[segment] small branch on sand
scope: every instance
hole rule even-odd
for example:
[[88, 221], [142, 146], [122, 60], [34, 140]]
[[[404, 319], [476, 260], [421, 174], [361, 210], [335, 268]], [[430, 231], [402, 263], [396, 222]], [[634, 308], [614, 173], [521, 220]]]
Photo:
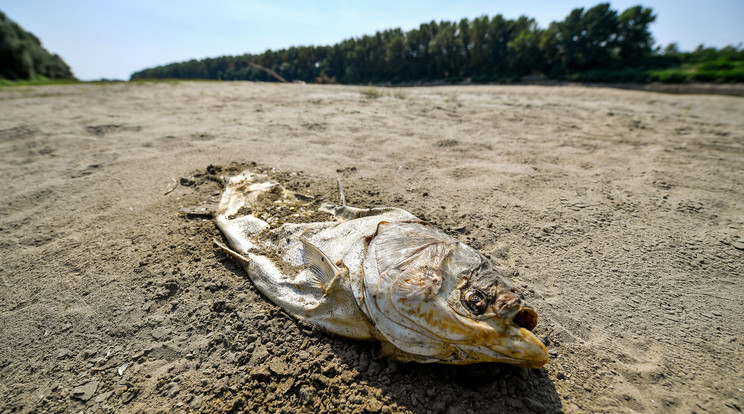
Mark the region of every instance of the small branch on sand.
[[248, 62], [249, 65], [255, 68], [265, 72], [277, 79], [278, 81], [283, 82], [289, 82], [271, 69], [257, 64], [252, 62]]

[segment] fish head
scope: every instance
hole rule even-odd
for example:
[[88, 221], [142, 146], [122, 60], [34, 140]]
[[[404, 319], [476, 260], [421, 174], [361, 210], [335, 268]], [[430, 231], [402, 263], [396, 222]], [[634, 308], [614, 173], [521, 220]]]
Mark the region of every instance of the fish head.
[[[450, 292], [442, 292], [442, 296], [446, 297], [450, 310], [458, 315], [453, 320], [472, 332], [473, 336], [472, 344], [462, 344], [461, 348], [467, 350], [467, 354], [478, 361], [503, 362], [526, 367], [539, 368], [548, 362], [548, 352], [546, 347], [532, 332], [537, 325], [538, 313], [522, 300], [515, 289], [507, 285], [504, 273], [495, 269], [485, 258], [478, 255], [479, 262], [467, 270], [459, 270], [460, 283]], [[464, 263], [472, 260], [473, 254], [466, 251], [464, 255], [453, 252], [448, 258], [449, 266], [445, 266], [443, 278], [454, 278], [454, 274], [446, 274], [446, 272], [458, 271], [456, 261], [459, 256], [470, 256]]]
[[483, 362], [499, 362], [538, 369], [549, 361], [547, 347], [531, 332], [537, 324], [537, 313], [520, 298], [516, 291], [507, 285], [505, 275], [475, 250], [426, 223], [382, 223], [369, 245], [364, 270], [366, 295], [364, 299], [365, 312], [385, 340], [397, 350], [392, 356], [402, 360], [464, 364]]

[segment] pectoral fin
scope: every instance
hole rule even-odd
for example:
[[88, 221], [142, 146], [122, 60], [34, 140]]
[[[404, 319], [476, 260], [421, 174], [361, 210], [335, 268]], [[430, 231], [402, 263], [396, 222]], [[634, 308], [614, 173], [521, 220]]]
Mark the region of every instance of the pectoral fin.
[[332, 287], [343, 275], [348, 274], [348, 269], [340, 269], [335, 265], [331, 261], [324, 253], [315, 246], [306, 240], [302, 239], [303, 249], [303, 260], [311, 272], [315, 286], [321, 289], [324, 297], [328, 295]]

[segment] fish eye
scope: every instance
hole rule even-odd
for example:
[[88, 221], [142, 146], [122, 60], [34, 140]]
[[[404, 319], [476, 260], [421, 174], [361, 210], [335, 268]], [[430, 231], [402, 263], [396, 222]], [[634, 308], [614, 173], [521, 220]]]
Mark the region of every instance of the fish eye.
[[465, 293], [463, 302], [466, 307], [473, 313], [477, 315], [484, 313], [487, 308], [488, 303], [485, 295], [481, 292], [477, 290], [471, 290]]

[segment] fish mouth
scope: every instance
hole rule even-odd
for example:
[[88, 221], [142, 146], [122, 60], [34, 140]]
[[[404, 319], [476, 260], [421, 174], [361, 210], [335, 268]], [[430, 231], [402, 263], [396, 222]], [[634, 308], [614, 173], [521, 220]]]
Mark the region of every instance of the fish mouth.
[[547, 349], [543, 342], [535, 336], [532, 332], [537, 325], [538, 315], [533, 309], [523, 306], [516, 314], [511, 322], [519, 328], [519, 338], [522, 343], [521, 346], [527, 354], [527, 358], [518, 360], [520, 362], [510, 362], [513, 364], [529, 368], [539, 368], [546, 364], [549, 358]]
[[520, 303], [517, 310], [513, 308], [506, 317], [494, 317], [484, 320], [493, 330], [486, 342], [473, 347], [468, 351], [478, 353], [483, 359], [495, 362], [500, 362], [528, 368], [540, 368], [548, 362], [549, 354], [547, 349], [540, 339], [535, 336], [532, 331], [537, 326], [538, 315], [532, 308]]
[[479, 320], [488, 320], [492, 318], [498, 318], [506, 322], [528, 330], [531, 331], [537, 326], [538, 318], [538, 314], [530, 307], [520, 300], [516, 300], [509, 303], [498, 303], [494, 305], [484, 314], [478, 317]]
[[533, 331], [537, 324], [538, 316], [536, 312], [532, 309], [527, 307], [523, 307], [519, 312], [518, 311], [512, 320], [514, 324], [529, 331]]

